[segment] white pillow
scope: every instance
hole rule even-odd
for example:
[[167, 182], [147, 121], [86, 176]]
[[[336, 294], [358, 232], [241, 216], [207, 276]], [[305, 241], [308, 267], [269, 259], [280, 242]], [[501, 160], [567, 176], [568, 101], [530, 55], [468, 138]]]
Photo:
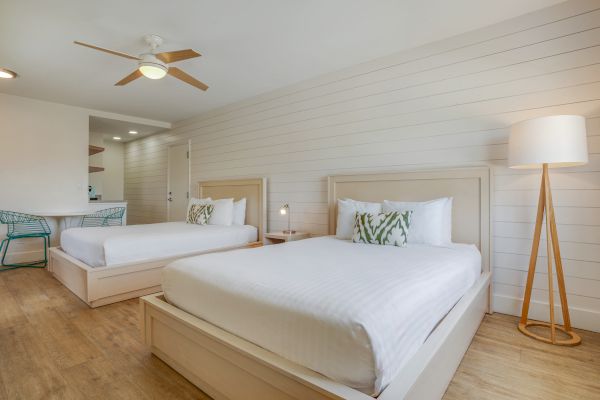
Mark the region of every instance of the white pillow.
[[377, 214], [382, 211], [382, 207], [381, 203], [373, 203], [356, 201], [351, 199], [338, 199], [338, 208], [336, 232], [336, 238], [347, 240], [352, 239], [354, 231], [354, 218], [356, 213], [366, 213]]
[[189, 215], [191, 207], [195, 204], [201, 204], [199, 205], [211, 203], [212, 199], [210, 197], [206, 198], [197, 198], [191, 197], [188, 202], [188, 204], [186, 214], [186, 219], [188, 215]]
[[443, 239], [448, 243], [452, 243], [452, 217], [453, 197], [448, 197], [444, 209], [444, 226]]
[[246, 200], [246, 198], [243, 198], [238, 201], [234, 202], [233, 207], [233, 225], [245, 225]]
[[208, 203], [213, 205], [214, 209], [209, 219], [208, 224], [211, 225], [221, 225], [228, 226], [232, 225], [233, 219], [233, 198], [213, 200]]
[[408, 234], [408, 244], [446, 245], [451, 243], [451, 216], [452, 198], [441, 198], [439, 199], [423, 202], [398, 202], [385, 200], [383, 204], [383, 212], [390, 212], [395, 211], [402, 212], [412, 210], [413, 212], [410, 227]]

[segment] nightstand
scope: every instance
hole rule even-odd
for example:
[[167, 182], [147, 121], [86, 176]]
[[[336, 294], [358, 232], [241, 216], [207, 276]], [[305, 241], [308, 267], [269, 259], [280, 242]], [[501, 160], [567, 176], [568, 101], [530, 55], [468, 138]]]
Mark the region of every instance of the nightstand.
[[265, 244], [275, 244], [287, 242], [300, 240], [310, 238], [310, 234], [305, 232], [298, 232], [298, 231], [292, 234], [288, 234], [281, 232], [276, 232], [266, 233], [264, 236], [264, 240]]

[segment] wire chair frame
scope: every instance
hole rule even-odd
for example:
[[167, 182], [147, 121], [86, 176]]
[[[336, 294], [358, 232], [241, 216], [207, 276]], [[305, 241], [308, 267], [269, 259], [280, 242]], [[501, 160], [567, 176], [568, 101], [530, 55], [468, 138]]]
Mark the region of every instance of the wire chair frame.
[[101, 210], [94, 213], [83, 216], [80, 226], [83, 227], [94, 227], [117, 226], [121, 226], [123, 218], [126, 208], [122, 207], [114, 207]]
[[[0, 210], [0, 224], [7, 224], [7, 232], [6, 237], [0, 243], [0, 253], [2, 254], [0, 271], [24, 267], [41, 268], [46, 267], [48, 263], [47, 254], [47, 250], [50, 245], [50, 240], [51, 230], [45, 218], [29, 214], [16, 212], [12, 211]], [[9, 246], [11, 241], [17, 239], [22, 239], [25, 238], [42, 238], [44, 242], [44, 259], [42, 260], [24, 263], [19, 263], [7, 264], [5, 261]]]

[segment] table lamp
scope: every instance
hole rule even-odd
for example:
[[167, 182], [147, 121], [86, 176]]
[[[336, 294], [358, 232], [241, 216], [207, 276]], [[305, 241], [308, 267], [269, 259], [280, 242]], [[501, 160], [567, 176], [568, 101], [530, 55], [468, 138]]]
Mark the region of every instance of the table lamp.
[[286, 234], [290, 235], [296, 233], [295, 231], [291, 230], [291, 215], [289, 207], [289, 204], [285, 203], [280, 209], [280, 214], [283, 215], [287, 215], [288, 217], [288, 229], [283, 231], [284, 234]]
[[[520, 322], [518, 328], [523, 334], [543, 342], [558, 345], [574, 346], [580, 343], [581, 339], [572, 329], [570, 321], [557, 231], [549, 178], [549, 168], [570, 167], [588, 163], [585, 117], [573, 115], [558, 115], [538, 118], [521, 122], [512, 126], [509, 141], [509, 167], [519, 169], [542, 168], [542, 176], [532, 248]], [[550, 322], [529, 321], [528, 316], [544, 214], [545, 214], [546, 245]], [[563, 327], [555, 323], [554, 309], [553, 261], [554, 262], [563, 318]], [[529, 328], [535, 326], [549, 329], [549, 335], [545, 336], [533, 332]], [[569, 338], [558, 338], [556, 330], [562, 331]]]

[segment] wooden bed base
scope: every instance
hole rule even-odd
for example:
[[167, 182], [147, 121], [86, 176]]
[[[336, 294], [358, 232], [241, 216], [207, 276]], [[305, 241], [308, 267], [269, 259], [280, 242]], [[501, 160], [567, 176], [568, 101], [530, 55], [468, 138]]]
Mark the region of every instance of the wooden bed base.
[[[214, 399], [336, 399], [365, 400], [373, 398], [292, 362], [191, 315], [167, 303], [162, 294], [158, 293], [140, 298], [142, 331], [144, 340], [153, 353]], [[482, 274], [480, 278], [439, 324], [419, 350], [403, 368], [396, 378], [379, 396], [380, 400], [403, 399], [427, 400], [441, 398], [488, 309], [490, 272]]]
[[92, 308], [154, 293], [161, 291], [161, 269], [172, 261], [185, 257], [257, 246], [261, 244], [259, 241], [242, 245], [185, 254], [172, 257], [147, 261], [122, 264], [106, 267], [92, 267], [69, 255], [59, 247], [49, 248], [49, 264], [48, 269], [54, 277]]

